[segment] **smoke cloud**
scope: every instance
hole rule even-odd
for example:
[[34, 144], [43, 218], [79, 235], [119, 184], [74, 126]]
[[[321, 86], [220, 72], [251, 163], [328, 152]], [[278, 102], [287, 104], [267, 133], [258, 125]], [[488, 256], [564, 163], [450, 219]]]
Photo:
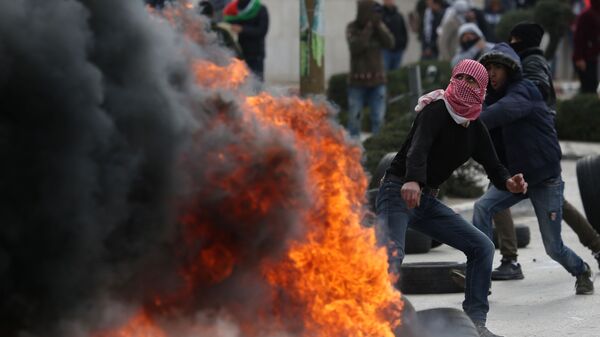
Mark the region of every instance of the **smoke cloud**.
[[[0, 336], [82, 336], [123, 323], [142, 305], [148, 306], [156, 295], [171, 295], [178, 305], [166, 303], [196, 321], [212, 321], [219, 337], [239, 336], [238, 320], [253, 320], [259, 303], [266, 301], [266, 288], [257, 264], [266, 257], [277, 258], [285, 248], [286, 238], [297, 235], [301, 214], [308, 202], [302, 190], [305, 175], [290, 138], [243, 119], [238, 97], [228, 91], [207, 93], [196, 85], [190, 69], [190, 58], [199, 57], [222, 63], [230, 53], [211, 44], [210, 35], [197, 47], [169, 24], [149, 14], [142, 1], [104, 0], [20, 1], [0, 1], [0, 192]], [[223, 246], [234, 247], [231, 277], [220, 283], [220, 275], [191, 267], [195, 260]], [[255, 200], [275, 195], [268, 211], [256, 213]], [[232, 204], [247, 205], [238, 216], [229, 212]], [[195, 226], [177, 226], [186, 213]], [[184, 270], [195, 284], [190, 288], [180, 276]], [[225, 189], [219, 182], [229, 179], [236, 189]], [[219, 122], [222, 114], [231, 122]], [[252, 188], [257, 181], [264, 188]], [[179, 295], [188, 298], [182, 305]]]

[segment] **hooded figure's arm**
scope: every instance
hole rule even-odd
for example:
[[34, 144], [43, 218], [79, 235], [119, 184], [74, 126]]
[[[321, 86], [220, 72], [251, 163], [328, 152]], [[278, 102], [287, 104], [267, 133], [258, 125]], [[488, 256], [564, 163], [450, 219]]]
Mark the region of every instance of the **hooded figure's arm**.
[[525, 117], [532, 113], [532, 107], [533, 99], [522, 81], [520, 83], [510, 86], [504, 96], [491, 105], [485, 106], [480, 116], [480, 118], [489, 130], [506, 125]]
[[495, 187], [501, 190], [507, 190], [506, 185], [506, 181], [510, 178], [510, 174], [506, 168], [501, 163], [495, 150], [488, 131], [485, 126], [486, 125], [481, 124], [479, 130], [478, 138], [476, 143], [477, 145], [472, 156], [472, 158], [483, 166], [490, 180]]
[[371, 25], [366, 25], [361, 31], [352, 23], [347, 26], [346, 32], [346, 36], [350, 51], [351, 54], [359, 54], [365, 51], [369, 46], [369, 41], [373, 33], [373, 29]]

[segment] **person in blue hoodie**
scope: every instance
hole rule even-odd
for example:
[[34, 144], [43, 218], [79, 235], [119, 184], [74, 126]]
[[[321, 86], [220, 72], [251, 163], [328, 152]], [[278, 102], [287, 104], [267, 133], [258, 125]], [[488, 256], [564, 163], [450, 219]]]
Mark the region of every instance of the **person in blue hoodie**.
[[492, 234], [492, 218], [494, 214], [511, 206], [526, 198], [530, 199], [535, 211], [546, 253], [576, 278], [576, 294], [593, 294], [594, 289], [590, 267], [574, 252], [564, 244], [561, 235], [561, 227], [564, 184], [561, 177], [561, 153], [553, 118], [540, 92], [532, 81], [523, 78], [520, 58], [508, 44], [500, 43], [480, 58], [479, 62], [485, 66], [489, 74], [488, 92], [480, 118], [489, 130], [496, 150], [501, 161], [511, 172], [522, 172], [529, 185], [527, 194], [516, 194], [500, 190], [493, 186], [474, 204], [473, 224], [491, 238]]

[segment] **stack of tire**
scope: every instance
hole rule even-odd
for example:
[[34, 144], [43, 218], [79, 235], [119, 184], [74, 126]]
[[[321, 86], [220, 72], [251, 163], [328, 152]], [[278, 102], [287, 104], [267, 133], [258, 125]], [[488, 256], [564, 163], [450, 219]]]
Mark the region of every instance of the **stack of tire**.
[[599, 154], [594, 156], [589, 156], [578, 160], [576, 166], [576, 172], [578, 181], [578, 185], [582, 202], [587, 219], [597, 232], [600, 232], [600, 158]]

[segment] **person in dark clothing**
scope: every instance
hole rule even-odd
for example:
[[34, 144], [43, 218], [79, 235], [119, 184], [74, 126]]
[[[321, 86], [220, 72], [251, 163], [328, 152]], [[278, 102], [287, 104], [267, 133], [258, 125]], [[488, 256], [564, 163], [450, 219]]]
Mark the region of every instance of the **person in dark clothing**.
[[[542, 27], [535, 23], [524, 22], [517, 24], [510, 32], [510, 44], [520, 57], [522, 65], [524, 78], [531, 80], [538, 88], [551, 111], [555, 114], [556, 97], [554, 91], [552, 76], [547, 62], [543, 55], [543, 51], [539, 47], [544, 31]], [[502, 256], [501, 265], [492, 272], [492, 280], [504, 280], [523, 279], [523, 274], [520, 266], [517, 262], [517, 240], [510, 209], [498, 211], [494, 218], [500, 249]], [[590, 249], [600, 267], [600, 236], [583, 215], [567, 200], [563, 198], [563, 219], [574, 231], [578, 235], [580, 242]]]
[[427, 0], [426, 2], [427, 6], [423, 14], [421, 22], [421, 27], [419, 35], [422, 50], [421, 57], [422, 60], [436, 60], [439, 53], [437, 43], [438, 38], [437, 29], [441, 23], [444, 16], [445, 9], [443, 0]]
[[401, 65], [402, 57], [407, 45], [408, 39], [407, 31], [404, 19], [402, 15], [397, 8], [394, 0], [383, 0], [383, 6], [382, 21], [393, 35], [394, 37], [394, 47], [391, 49], [383, 49], [385, 71], [388, 71], [396, 69]]
[[393, 36], [386, 27], [381, 20], [380, 8], [374, 0], [359, 0], [357, 4], [357, 18], [348, 24], [346, 30], [346, 37], [350, 53], [350, 70], [348, 78], [348, 131], [353, 138], [360, 138], [360, 127], [361, 113], [366, 102], [370, 109], [371, 125], [373, 134], [377, 134], [383, 125], [386, 109], [386, 84], [387, 80], [383, 60], [382, 48], [393, 48], [394, 40]]
[[564, 184], [561, 177], [561, 152], [552, 116], [538, 89], [532, 82], [522, 77], [522, 69], [519, 57], [507, 43], [500, 43], [481, 57], [480, 62], [487, 68], [490, 78], [490, 84], [481, 115], [481, 119], [490, 131], [497, 152], [501, 160], [511, 172], [522, 172], [529, 185], [527, 194], [519, 195], [510, 193], [491, 186], [474, 205], [473, 224], [491, 238], [492, 234], [492, 218], [498, 211], [506, 209], [526, 198], [531, 200], [536, 214], [545, 250], [550, 257], [559, 263], [576, 278], [576, 294], [592, 294], [594, 289], [589, 265], [562, 242], [561, 227]]
[[507, 190], [513, 193], [524, 193], [528, 187], [521, 174], [511, 177], [496, 155], [487, 129], [478, 118], [485, 95], [488, 78], [484, 67], [475, 60], [464, 60], [453, 68], [451, 81], [446, 90], [436, 90], [420, 98], [416, 108], [417, 116], [405, 141], [382, 179], [376, 203], [378, 229], [385, 235], [380, 235], [387, 243], [390, 273], [397, 273], [404, 257], [405, 232], [408, 226], [429, 235], [436, 240], [447, 244], [464, 252], [467, 257], [466, 287], [463, 309], [475, 324], [481, 336], [496, 337], [485, 326], [489, 309], [488, 294], [494, 249], [492, 241], [483, 233], [438, 200], [436, 196], [439, 187], [454, 171], [471, 157], [483, 165], [490, 179], [499, 190]]
[[239, 59], [243, 59], [241, 49], [238, 44], [232, 36], [230, 32], [220, 26], [215, 20], [215, 11], [213, 6], [211, 2], [205, 0], [198, 3], [198, 10], [200, 14], [205, 16], [211, 20], [210, 23], [209, 30], [215, 33], [217, 37], [217, 43], [221, 46], [230, 49], [234, 53], [235, 57]]
[[238, 41], [241, 48], [246, 63], [252, 72], [262, 81], [264, 81], [264, 60], [266, 55], [265, 40], [269, 27], [269, 16], [267, 8], [258, 0], [234, 0], [225, 7], [224, 14], [224, 20], [231, 24], [232, 31], [238, 34]]
[[581, 84], [580, 92], [585, 93], [594, 93], [598, 84], [598, 66], [600, 51], [600, 0], [590, 0], [590, 7], [585, 10], [578, 16], [575, 27], [574, 36], [574, 41], [573, 62]]

